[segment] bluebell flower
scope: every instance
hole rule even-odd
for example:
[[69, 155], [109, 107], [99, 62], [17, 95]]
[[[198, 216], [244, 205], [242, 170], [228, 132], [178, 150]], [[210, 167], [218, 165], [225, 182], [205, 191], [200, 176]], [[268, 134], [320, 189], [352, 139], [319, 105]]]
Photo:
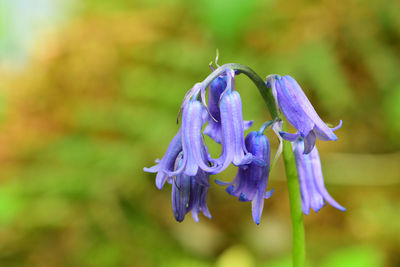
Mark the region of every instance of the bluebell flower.
[[[186, 94], [179, 112], [178, 119], [182, 114], [182, 122], [181, 127], [169, 145], [166, 153], [161, 160], [156, 160], [157, 164], [149, 168], [144, 168], [144, 171], [156, 173], [156, 185], [160, 190], [166, 182], [172, 185], [171, 199], [174, 217], [179, 222], [183, 221], [187, 213], [191, 212], [194, 220], [199, 222], [199, 214], [203, 213], [206, 217], [211, 218], [207, 203], [210, 175], [219, 173], [226, 169], [231, 163], [239, 168], [237, 174], [232, 182], [228, 183], [217, 181], [218, 184], [227, 185], [226, 191], [231, 195], [237, 197], [240, 201], [252, 203], [252, 216], [255, 223], [259, 225], [264, 205], [264, 200], [272, 195], [272, 190], [267, 191], [271, 161], [269, 139], [262, 133], [269, 125], [279, 136], [280, 143], [274, 162], [282, 150], [282, 138], [292, 142], [302, 199], [302, 209], [305, 214], [309, 214], [310, 207], [317, 212], [325, 205], [325, 201], [340, 210], [346, 210], [329, 195], [324, 185], [320, 161], [318, 151], [315, 145], [317, 138], [325, 141], [338, 139], [333, 131], [341, 127], [342, 121], [336, 128], [330, 128], [321, 120], [302, 90], [295, 80], [289, 76], [282, 77], [275, 75], [267, 77], [267, 86], [271, 87], [274, 98], [278, 108], [298, 131], [294, 134], [282, 132], [282, 121], [278, 118], [265, 123], [258, 132], [250, 132], [244, 139], [244, 130], [252, 125], [252, 121], [243, 121], [241, 96], [235, 89], [235, 71], [231, 69], [224, 69], [225, 73], [221, 74], [219, 69], [218, 76], [209, 86], [209, 95], [207, 105], [205, 96], [206, 92], [205, 84], [210, 80], [195, 84]], [[209, 154], [202, 131], [205, 124], [204, 133], [223, 146], [219, 159], [213, 159]]]
[[270, 146], [268, 138], [261, 132], [251, 132], [246, 136], [245, 143], [247, 150], [253, 155], [253, 159], [251, 163], [247, 165], [243, 165], [239, 166], [238, 172], [232, 183], [226, 183], [217, 181], [218, 184], [223, 185], [229, 185], [225, 190], [231, 195], [239, 198], [239, 201], [252, 201], [252, 216], [255, 223], [259, 224], [264, 204], [264, 198], [270, 198], [272, 191], [266, 192], [267, 188], [270, 166]]
[[[207, 116], [207, 125], [203, 133], [207, 135], [211, 138], [217, 143], [221, 144], [222, 140], [221, 135], [221, 118], [219, 105], [222, 93], [227, 89], [227, 87], [229, 76], [224, 74], [215, 79], [209, 86], [208, 97], [208, 103], [207, 107], [208, 107], [209, 116]], [[253, 121], [244, 121], [244, 130], [248, 129], [252, 125]]]
[[157, 172], [156, 180], [156, 184], [157, 188], [161, 190], [165, 183], [168, 179], [168, 173], [174, 171], [176, 159], [182, 150], [183, 149], [182, 144], [182, 137], [181, 130], [179, 130], [175, 137], [174, 137], [170, 143], [166, 153], [161, 160], [156, 160], [157, 164], [149, 168], [142, 169], [146, 172], [155, 173]]
[[207, 202], [206, 202], [209, 186], [209, 174], [200, 169], [195, 177], [191, 177], [190, 198], [189, 202], [188, 211], [191, 211], [193, 219], [197, 222], [199, 221], [198, 213], [202, 212], [204, 216], [208, 217], [210, 219], [212, 218], [211, 214], [207, 206]]
[[[182, 222], [184, 219], [188, 209], [190, 192], [190, 186], [191, 178], [181, 173], [173, 177], [170, 182], [172, 185], [171, 200], [172, 198], [172, 208], [175, 219], [179, 222]], [[176, 160], [175, 169], [179, 168], [182, 164], [182, 154], [181, 152]]]
[[221, 143], [221, 123], [219, 107], [219, 103], [221, 95], [226, 88], [227, 82], [227, 75], [222, 76], [222, 75], [218, 77], [210, 84], [208, 94], [209, 92], [208, 101], [208, 110], [210, 114], [207, 119], [207, 125], [203, 133], [207, 135], [211, 138], [217, 143]]
[[305, 146], [304, 153], [307, 154], [311, 152], [316, 142], [316, 138], [325, 141], [334, 140], [336, 142], [337, 138], [334, 131], [340, 128], [342, 124], [342, 120], [337, 127], [329, 128], [320, 118], [297, 82], [291, 77], [287, 75], [282, 77], [276, 75], [272, 75], [267, 78], [267, 86], [271, 87], [277, 104], [289, 122], [299, 132], [293, 134], [281, 132], [281, 136], [288, 141], [295, 141], [300, 137], [304, 139]]
[[[195, 176], [188, 176], [183, 173], [179, 173], [168, 181], [172, 184], [172, 192], [171, 192], [173, 215], [178, 222], [182, 222], [184, 219], [186, 214], [191, 211], [193, 219], [197, 222], [199, 221], [198, 213], [202, 212], [206, 217], [211, 218], [211, 215], [208, 209], [206, 201], [209, 185], [209, 175], [200, 168]], [[176, 158], [175, 169], [180, 168], [183, 163], [183, 152]]]
[[232, 163], [237, 166], [250, 163], [252, 159], [252, 155], [247, 150], [244, 143], [244, 124], [243, 119], [241, 98], [239, 94], [235, 89], [234, 72], [233, 70], [228, 70], [227, 75], [228, 79], [226, 88], [220, 98], [219, 108], [221, 121], [221, 130], [222, 152], [221, 157], [216, 160], [218, 167], [218, 172], [219, 172], [225, 169]]
[[[184, 104], [182, 114], [182, 124], [181, 128], [182, 134], [182, 147], [183, 153], [182, 162], [179, 168], [172, 172], [167, 172], [169, 176], [173, 176], [182, 172], [188, 176], [195, 176], [197, 173], [199, 168], [210, 173], [216, 172], [217, 166], [210, 166], [212, 161], [213, 161], [209, 155], [201, 132], [204, 122], [205, 107], [197, 100], [189, 100]], [[202, 156], [203, 151], [207, 151], [207, 157]]]
[[304, 148], [305, 144], [301, 138], [292, 144], [300, 186], [302, 203], [302, 209], [304, 214], [309, 214], [310, 206], [317, 213], [325, 204], [324, 200], [334, 207], [344, 212], [346, 208], [343, 207], [334, 200], [327, 191], [324, 185], [320, 159], [317, 147], [314, 147], [310, 153], [306, 154], [304, 152]]

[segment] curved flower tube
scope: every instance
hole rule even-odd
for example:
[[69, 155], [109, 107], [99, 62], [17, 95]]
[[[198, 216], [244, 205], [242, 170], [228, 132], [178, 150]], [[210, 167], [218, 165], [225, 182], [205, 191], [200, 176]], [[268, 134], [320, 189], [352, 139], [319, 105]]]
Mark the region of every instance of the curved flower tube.
[[207, 151], [201, 131], [204, 123], [203, 115], [204, 113], [204, 108], [199, 100], [188, 100], [184, 107], [182, 114], [182, 124], [181, 128], [182, 134], [182, 142], [183, 156], [182, 163], [179, 168], [172, 172], [167, 172], [169, 176], [173, 176], [183, 172], [188, 176], [195, 176], [199, 168], [207, 172], [212, 173], [217, 172], [217, 166], [210, 167], [209, 159], [213, 161], [210, 157], [204, 158], [202, 154], [204, 150]]
[[230, 70], [226, 72], [228, 77], [229, 77], [226, 89], [222, 94], [220, 100], [221, 131], [222, 147], [222, 153], [220, 158], [216, 160], [216, 161], [219, 166], [218, 170], [219, 172], [224, 170], [232, 163], [237, 166], [250, 163], [252, 159], [252, 155], [247, 150], [244, 143], [244, 125], [243, 120], [241, 99], [239, 93], [234, 90], [234, 72]]
[[[224, 74], [215, 79], [209, 86], [208, 104], [208, 108], [209, 116], [207, 116], [207, 125], [203, 132], [211, 138], [217, 143], [221, 144], [222, 140], [221, 135], [221, 118], [219, 105], [222, 93], [227, 89], [228, 80], [229, 76]], [[244, 131], [252, 126], [253, 121], [244, 121]]]
[[317, 213], [325, 204], [324, 200], [328, 202], [332, 206], [344, 212], [346, 209], [336, 202], [329, 194], [324, 185], [323, 177], [319, 154], [316, 146], [309, 154], [304, 154], [305, 142], [301, 139], [299, 139], [292, 144], [299, 180], [301, 193], [302, 205], [303, 214], [309, 214], [310, 206]]
[[310, 153], [315, 145], [317, 138], [324, 141], [337, 140], [337, 138], [334, 131], [340, 128], [342, 124], [342, 120], [337, 127], [330, 128], [322, 121], [301, 88], [295, 80], [288, 75], [282, 77], [278, 75], [272, 75], [267, 77], [267, 86], [271, 87], [273, 92], [276, 103], [285, 116], [289, 123], [298, 130], [298, 133], [293, 134], [282, 132], [279, 134], [285, 139], [292, 142], [296, 140], [300, 137], [304, 140], [305, 147], [304, 152], [306, 154]]

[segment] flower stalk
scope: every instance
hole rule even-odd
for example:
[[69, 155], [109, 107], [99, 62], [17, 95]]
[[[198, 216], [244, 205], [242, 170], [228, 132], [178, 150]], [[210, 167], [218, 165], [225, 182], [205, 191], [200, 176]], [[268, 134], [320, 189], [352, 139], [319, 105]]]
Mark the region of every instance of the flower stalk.
[[[291, 144], [289, 141], [283, 140], [283, 157], [288, 187], [291, 218], [292, 224], [292, 259], [294, 267], [301, 267], [305, 265], [305, 235], [303, 217], [301, 202], [300, 188], [298, 178], [294, 157], [292, 150]], [[286, 123], [283, 123], [283, 131], [287, 131]]]

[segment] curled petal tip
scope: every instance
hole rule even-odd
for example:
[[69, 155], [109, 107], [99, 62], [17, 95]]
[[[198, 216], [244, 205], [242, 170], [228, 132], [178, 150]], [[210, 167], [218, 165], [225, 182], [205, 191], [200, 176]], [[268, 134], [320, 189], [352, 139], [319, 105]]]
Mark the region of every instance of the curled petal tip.
[[346, 208], [345, 208], [339, 204], [337, 203], [336, 202], [333, 206], [330, 202], [329, 204], [331, 204], [331, 206], [343, 212], [347, 211], [346, 210]]
[[158, 171], [159, 167], [158, 165], [154, 165], [156, 166], [148, 167], [144, 167], [143, 170], [145, 172], [154, 173]]
[[272, 187], [272, 189], [266, 192], [264, 197], [265, 199], [269, 199], [273, 194], [274, 193], [274, 189]]
[[346, 210], [346, 208], [345, 208], [332, 199], [327, 199], [328, 203], [333, 207], [343, 212], [347, 211]]
[[338, 125], [336, 127], [332, 128], [332, 131], [335, 131], [342, 127], [342, 120], [340, 120]]

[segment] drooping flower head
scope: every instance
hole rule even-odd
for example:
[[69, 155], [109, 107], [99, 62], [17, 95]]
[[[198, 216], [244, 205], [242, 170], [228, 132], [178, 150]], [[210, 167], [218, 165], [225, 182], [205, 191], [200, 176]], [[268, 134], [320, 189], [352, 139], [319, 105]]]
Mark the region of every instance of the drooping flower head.
[[293, 134], [281, 132], [281, 136], [288, 141], [294, 141], [300, 137], [304, 139], [305, 146], [304, 153], [307, 154], [311, 152], [316, 142], [316, 138], [325, 141], [334, 140], [336, 142], [337, 138], [333, 131], [339, 129], [342, 124], [342, 120], [336, 128], [330, 128], [322, 121], [301, 88], [295, 80], [288, 75], [282, 77], [278, 75], [272, 75], [267, 77], [267, 86], [271, 88], [276, 102], [290, 124], [298, 130], [298, 133]]
[[239, 93], [235, 91], [234, 70], [228, 70], [226, 74], [228, 78], [227, 86], [220, 98], [219, 108], [221, 120], [221, 130], [222, 152], [221, 157], [216, 161], [220, 168], [217, 170], [221, 171], [225, 169], [232, 163], [237, 166], [250, 163], [252, 159], [252, 155], [247, 150], [244, 143], [244, 124], [243, 119], [241, 98]]
[[[315, 145], [316, 139], [325, 140], [338, 140], [333, 132], [341, 126], [330, 128], [321, 120], [302, 90], [295, 80], [289, 76], [272, 75], [267, 77], [266, 85], [270, 87], [277, 107], [297, 130], [294, 134], [282, 132], [282, 121], [280, 115], [276, 117], [274, 111], [272, 120], [264, 124], [258, 132], [250, 132], [244, 139], [244, 130], [252, 126], [252, 121], [243, 121], [241, 97], [235, 88], [235, 72], [231, 67], [236, 67], [249, 76], [255, 75], [250, 69], [236, 64], [230, 64], [213, 69], [214, 73], [202, 82], [194, 85], [186, 94], [179, 110], [178, 118], [182, 117], [180, 129], [169, 145], [166, 153], [161, 160], [156, 160], [157, 164], [150, 168], [143, 168], [148, 172], [157, 172], [156, 185], [160, 190], [167, 181], [172, 187], [171, 198], [174, 217], [179, 222], [183, 221], [187, 213], [191, 212], [194, 220], [199, 222], [199, 214], [203, 213], [206, 217], [212, 218], [207, 206], [207, 198], [210, 175], [220, 173], [232, 164], [238, 167], [237, 175], [231, 183], [216, 182], [227, 186], [226, 191], [231, 195], [237, 197], [239, 201], [252, 202], [252, 216], [255, 223], [259, 224], [263, 209], [265, 198], [269, 198], [272, 194], [272, 190], [267, 190], [270, 169], [282, 151], [282, 138], [292, 142], [296, 165], [300, 184], [303, 212], [308, 215], [310, 208], [318, 211], [323, 207], [326, 201], [337, 209], [344, 210], [328, 193], [324, 185], [318, 151]], [[268, 139], [262, 132], [269, 126], [277, 133], [280, 143], [272, 164], [270, 156], [270, 145]], [[221, 145], [222, 151], [218, 159], [212, 159], [205, 143], [203, 133], [209, 136], [216, 142]], [[208, 102], [206, 104], [206, 88], [209, 83]], [[260, 82], [255, 83], [260, 89]]]
[[[179, 168], [172, 172], [167, 172], [169, 176], [173, 176], [182, 172], [188, 176], [195, 176], [199, 168], [206, 172], [213, 173], [218, 172], [216, 165], [212, 166], [213, 159], [209, 156], [207, 146], [206, 148], [202, 132], [202, 128], [205, 122], [206, 114], [206, 109], [199, 100], [197, 100], [199, 93], [204, 89], [200, 84], [196, 84], [190, 92], [190, 98], [186, 96], [182, 106], [182, 124], [181, 128], [182, 134], [181, 140], [183, 153], [182, 162]], [[207, 151], [207, 157], [203, 157], [202, 152]]]
[[[220, 110], [219, 103], [220, 105], [221, 96], [226, 89], [227, 89], [228, 81], [231, 77], [225, 73], [218, 77], [210, 84], [208, 94], [208, 103], [207, 108], [208, 106], [209, 115], [207, 118], [207, 125], [203, 132], [211, 138], [217, 143], [221, 144], [222, 140], [221, 135], [221, 119]], [[252, 125], [253, 121], [244, 121], [244, 130], [248, 129]]]
[[210, 84], [208, 94], [208, 110], [210, 114], [207, 119], [207, 125], [203, 133], [207, 135], [211, 138], [216, 142], [220, 144], [221, 142], [221, 120], [220, 116], [219, 103], [221, 95], [225, 90], [227, 85], [227, 75], [222, 75], [218, 77]]
[[203, 116], [205, 109], [198, 100], [189, 100], [183, 108], [182, 117], [182, 139], [183, 153], [182, 166], [175, 172], [178, 173], [183, 171], [185, 175], [191, 176], [195, 176], [197, 174], [198, 168], [200, 168], [205, 171], [212, 172], [215, 168], [211, 168], [207, 158], [203, 158], [202, 151], [206, 149], [203, 137], [201, 132], [204, 121]]
[[310, 206], [316, 213], [324, 206], [326, 201], [332, 206], [342, 211], [346, 210], [332, 198], [325, 188], [319, 155], [316, 145], [309, 154], [305, 154], [304, 151], [305, 144], [302, 139], [299, 139], [292, 144], [300, 186], [303, 212], [305, 214], [309, 214]]
[[[172, 186], [172, 205], [174, 215], [177, 221], [182, 221], [187, 213], [191, 210], [194, 220], [198, 222], [198, 215], [201, 211], [207, 217], [211, 218], [206, 202], [209, 185], [209, 175], [221, 172], [232, 163], [238, 166], [250, 163], [253, 159], [252, 154], [248, 152], [244, 143], [244, 129], [250, 127], [252, 122], [243, 122], [241, 99], [239, 93], [235, 91], [234, 76], [234, 71], [229, 69], [215, 81], [211, 84], [208, 107], [204, 105], [197, 99], [200, 93], [204, 104], [205, 87], [199, 82], [186, 94], [179, 113], [182, 115], [182, 124], [180, 129], [169, 146], [166, 154], [157, 165], [150, 168], [143, 168], [148, 172], [158, 172], [155, 183], [160, 190], [167, 180]], [[202, 133], [202, 129], [205, 122], [209, 122], [205, 132], [209, 134], [213, 139], [222, 143], [222, 152], [219, 159], [212, 159], [205, 144]]]
[[262, 132], [250, 132], [246, 137], [245, 144], [247, 149], [253, 156], [253, 160], [250, 164], [239, 166], [238, 172], [232, 183], [225, 183], [217, 181], [218, 184], [225, 185], [229, 185], [225, 190], [231, 195], [239, 198], [239, 201], [252, 201], [252, 213], [253, 219], [256, 224], [259, 224], [264, 204], [264, 198], [270, 198], [272, 191], [267, 192], [268, 181], [270, 165], [270, 146], [268, 138]]

